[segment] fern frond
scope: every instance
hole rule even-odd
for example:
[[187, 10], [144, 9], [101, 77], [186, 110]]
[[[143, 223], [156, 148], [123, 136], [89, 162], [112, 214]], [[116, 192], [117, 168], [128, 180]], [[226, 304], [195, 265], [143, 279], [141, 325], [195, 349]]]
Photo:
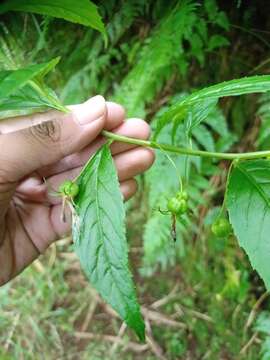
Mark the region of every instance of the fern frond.
[[[102, 36], [94, 34], [91, 29], [87, 31], [82, 40], [77, 44], [68, 57], [67, 69], [73, 73], [66, 75], [68, 79], [62, 90], [61, 97], [62, 101], [67, 104], [76, 103], [83, 101], [90, 96], [99, 93], [106, 93], [112, 85], [117, 73], [117, 67], [114, 63], [117, 58], [120, 67], [123, 55], [121, 49], [116, 45], [125, 33], [131, 26], [140, 13], [141, 4], [141, 0], [133, 0], [129, 2], [126, 2], [111, 16], [111, 9], [107, 9], [111, 17], [109, 22], [106, 28], [109, 39], [109, 44], [108, 48], [104, 50], [104, 45]], [[81, 65], [82, 53], [85, 52], [85, 61]], [[115, 69], [113, 73], [111, 69]]]
[[150, 102], [161, 88], [168, 77], [171, 76], [173, 67], [176, 63], [176, 59], [183, 57], [182, 41], [191, 32], [192, 28], [196, 21], [195, 11], [196, 7], [195, 3], [189, 0], [185, 0], [170, 11], [170, 12], [156, 27], [153, 31], [151, 36], [146, 41], [141, 51], [140, 57], [137, 64], [132, 68], [126, 77], [116, 90], [114, 99], [124, 105], [131, 116], [144, 116], [145, 112], [145, 105]]

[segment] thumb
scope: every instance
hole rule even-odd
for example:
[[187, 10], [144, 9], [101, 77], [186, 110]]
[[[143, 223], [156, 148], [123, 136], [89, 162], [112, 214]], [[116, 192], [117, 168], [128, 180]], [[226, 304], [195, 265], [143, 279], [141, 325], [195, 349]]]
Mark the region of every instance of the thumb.
[[106, 115], [106, 104], [103, 96], [95, 96], [84, 103], [79, 105], [70, 106], [71, 113], [64, 114], [57, 111], [49, 111], [45, 113], [13, 118], [0, 123], [0, 146], [1, 150], [0, 157], [0, 184], [14, 183], [41, 167], [55, 163], [64, 157], [83, 148], [89, 143], [95, 139], [102, 130], [104, 126]]

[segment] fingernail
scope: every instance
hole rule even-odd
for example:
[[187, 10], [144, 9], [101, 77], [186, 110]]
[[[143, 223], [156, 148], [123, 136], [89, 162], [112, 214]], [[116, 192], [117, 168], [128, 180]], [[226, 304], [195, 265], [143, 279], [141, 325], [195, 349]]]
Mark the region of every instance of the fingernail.
[[106, 104], [105, 100], [101, 95], [97, 95], [97, 96], [91, 98], [84, 103], [73, 107], [73, 113], [75, 114], [76, 118], [76, 119], [80, 125], [86, 125], [92, 122], [102, 118], [105, 114], [106, 108]]

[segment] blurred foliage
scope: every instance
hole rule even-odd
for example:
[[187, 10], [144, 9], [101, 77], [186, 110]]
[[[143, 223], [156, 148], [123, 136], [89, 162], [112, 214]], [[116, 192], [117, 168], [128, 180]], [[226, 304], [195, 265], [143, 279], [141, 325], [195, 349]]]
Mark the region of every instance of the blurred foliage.
[[[141, 0], [121, 1], [109, 0], [98, 4], [106, 25], [109, 41], [106, 49], [102, 36], [93, 30], [55, 19], [27, 14], [2, 15], [0, 26], [0, 64], [4, 69], [48, 60], [60, 54], [62, 61], [51, 77], [50, 84], [67, 104], [80, 102], [97, 93], [121, 102], [126, 108], [128, 116], [144, 116], [154, 129], [159, 118], [169, 105], [196, 88], [246, 75], [270, 73], [270, 33], [269, 2], [260, 0], [251, 4], [243, 1]], [[171, 218], [158, 211], [164, 209], [167, 199], [179, 190], [178, 174], [164, 152], [158, 150], [156, 162], [151, 170], [139, 179], [140, 191], [128, 205], [128, 224], [132, 264], [135, 271], [139, 294], [145, 306], [183, 324], [182, 328], [175, 328], [156, 322], [151, 322], [152, 336], [163, 351], [164, 359], [233, 359], [268, 359], [270, 351], [269, 304], [263, 285], [251, 268], [232, 236], [229, 240], [216, 239], [209, 229], [220, 209], [226, 180], [225, 171], [228, 165], [225, 161], [218, 165], [208, 160], [182, 156], [172, 156], [183, 179], [183, 184], [189, 195], [189, 214], [181, 221], [177, 221], [177, 240], [175, 245], [171, 237]], [[125, 332], [121, 343], [112, 352], [112, 344], [104, 335], [117, 336], [121, 324], [99, 302], [95, 307], [96, 295], [86, 282], [72, 253], [71, 243], [67, 240], [58, 243], [56, 259], [53, 246], [40, 260], [0, 291], [0, 359], [158, 359], [157, 355], [151, 346], [140, 352], [125, 346], [136, 341], [130, 332]], [[240, 151], [269, 148], [270, 102], [269, 93], [262, 96], [222, 100], [219, 107], [215, 107], [204, 122], [192, 134], [192, 147], [201, 149], [221, 151]], [[180, 146], [185, 146], [187, 141], [180, 127], [175, 142]], [[92, 339], [80, 339], [75, 335], [82, 330], [95, 335]], [[160, 135], [160, 142], [171, 142], [167, 128]], [[153, 305], [160, 299], [164, 300], [173, 290], [172, 296], [157, 309]], [[93, 307], [93, 318], [85, 328], [83, 326]]]

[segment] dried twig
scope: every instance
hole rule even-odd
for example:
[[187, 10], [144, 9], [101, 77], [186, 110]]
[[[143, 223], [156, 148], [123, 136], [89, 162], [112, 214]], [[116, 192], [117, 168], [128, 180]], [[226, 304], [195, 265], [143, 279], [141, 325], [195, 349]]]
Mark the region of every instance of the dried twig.
[[94, 313], [99, 302], [99, 299], [96, 295], [93, 300], [91, 302], [88, 308], [87, 314], [83, 323], [80, 328], [81, 333], [82, 332], [84, 332], [88, 329], [93, 317]]
[[259, 308], [263, 302], [267, 297], [270, 293], [269, 292], [265, 292], [265, 293], [261, 295], [259, 299], [257, 300], [252, 309], [250, 313], [246, 323], [244, 327], [244, 332], [246, 332], [249, 327], [250, 327], [254, 320], [256, 316], [257, 312]]
[[[120, 340], [123, 336], [127, 328], [127, 325], [123, 322], [119, 330], [119, 332], [117, 336], [118, 339]], [[118, 346], [119, 346], [119, 342], [117, 340], [113, 345], [110, 352], [111, 357], [116, 351]]]
[[[160, 325], [161, 324], [171, 327], [176, 328], [186, 329], [187, 325], [181, 322], [175, 320], [170, 317], [159, 312], [155, 311], [149, 309], [144, 306], [141, 306], [141, 311], [144, 317], [148, 318], [148, 319], [156, 324]], [[119, 318], [119, 316], [111, 307], [106, 304], [104, 304], [105, 311], [111, 315], [111, 316]]]
[[175, 320], [166, 315], [163, 314], [159, 312], [148, 309], [146, 307], [142, 307], [141, 310], [143, 315], [150, 320], [155, 323], [159, 325], [161, 324], [166, 325], [170, 327], [185, 329], [187, 328], [187, 325], [181, 322]]
[[157, 309], [165, 305], [176, 296], [176, 294], [179, 289], [179, 285], [177, 282], [176, 284], [170, 293], [161, 299], [160, 299], [156, 301], [151, 304], [151, 308]]
[[150, 349], [155, 356], [159, 359], [162, 360], [166, 360], [166, 358], [163, 354], [163, 350], [159, 345], [153, 338], [151, 326], [148, 318], [145, 318], [146, 330], [147, 334], [146, 339], [147, 344], [148, 344]]
[[33, 265], [38, 272], [43, 274], [45, 271], [45, 269], [43, 265], [39, 259], [36, 259], [33, 263]]
[[258, 332], [255, 332], [246, 344], [244, 345], [239, 354], [242, 355], [244, 355], [248, 349], [255, 341], [258, 335]]
[[135, 342], [131, 342], [131, 341], [127, 342], [123, 339], [119, 339], [117, 336], [107, 335], [103, 335], [95, 334], [87, 332], [75, 332], [74, 335], [77, 338], [83, 340], [81, 339], [90, 340], [100, 340], [115, 343], [117, 342], [119, 345], [123, 347], [123, 350], [130, 350], [134, 352], [139, 353], [143, 352], [149, 349], [149, 346], [146, 344], [140, 344]]
[[207, 322], [213, 323], [214, 322], [212, 318], [208, 315], [194, 310], [189, 309], [191, 310], [188, 310], [190, 313], [191, 314], [195, 317], [196, 317]]
[[4, 348], [5, 352], [8, 352], [9, 347], [11, 344], [12, 338], [18, 323], [19, 322], [20, 314], [18, 314], [16, 315], [10, 330], [8, 334], [7, 339], [5, 342]]
[[57, 248], [55, 243], [52, 243], [50, 247], [50, 254], [48, 263], [48, 267], [51, 268], [52, 268], [55, 263], [57, 256]]
[[199, 312], [195, 310], [193, 310], [183, 306], [184, 305], [175, 304], [175, 309], [178, 311], [171, 317], [175, 318], [177, 316], [181, 315], [181, 316], [186, 312], [190, 314], [199, 319], [203, 320], [207, 322], [212, 323], [214, 322], [212, 318], [208, 315], [204, 313]]

